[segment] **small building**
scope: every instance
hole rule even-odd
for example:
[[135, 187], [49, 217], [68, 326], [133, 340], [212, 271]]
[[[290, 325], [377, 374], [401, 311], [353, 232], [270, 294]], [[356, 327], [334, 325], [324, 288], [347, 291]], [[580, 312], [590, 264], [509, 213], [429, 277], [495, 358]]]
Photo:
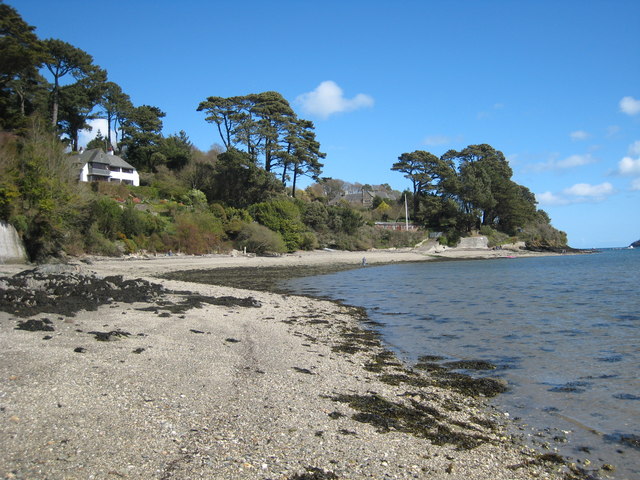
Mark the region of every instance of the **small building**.
[[397, 192], [393, 192], [385, 190], [358, 188], [360, 189], [343, 192], [341, 195], [328, 202], [331, 206], [342, 202], [346, 202], [354, 206], [372, 207], [375, 198], [378, 197], [388, 202], [389, 203], [397, 201], [398, 196]]
[[98, 181], [117, 183], [123, 183], [128, 185], [139, 186], [140, 182], [139, 175], [134, 167], [121, 158], [113, 154], [112, 149], [107, 153], [98, 148], [79, 152], [72, 157], [74, 165], [79, 169], [79, 180], [85, 182], [100, 182]]
[[375, 222], [375, 227], [386, 230], [403, 231], [419, 231], [419, 226], [415, 224], [411, 223], [407, 224], [406, 222]]

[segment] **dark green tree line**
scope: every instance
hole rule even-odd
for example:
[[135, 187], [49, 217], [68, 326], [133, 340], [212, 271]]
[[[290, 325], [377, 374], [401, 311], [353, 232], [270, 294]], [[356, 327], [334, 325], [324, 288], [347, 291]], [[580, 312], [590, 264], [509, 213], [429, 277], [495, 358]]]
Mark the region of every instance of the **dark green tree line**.
[[413, 218], [427, 226], [447, 230], [456, 230], [460, 235], [488, 226], [512, 236], [532, 222], [545, 219], [538, 214], [535, 196], [525, 187], [516, 183], [512, 179], [513, 172], [503, 153], [486, 144], [471, 145], [460, 151], [450, 150], [439, 158], [431, 153], [423, 151], [402, 154], [390, 169], [403, 173], [412, 182], [413, 192]]

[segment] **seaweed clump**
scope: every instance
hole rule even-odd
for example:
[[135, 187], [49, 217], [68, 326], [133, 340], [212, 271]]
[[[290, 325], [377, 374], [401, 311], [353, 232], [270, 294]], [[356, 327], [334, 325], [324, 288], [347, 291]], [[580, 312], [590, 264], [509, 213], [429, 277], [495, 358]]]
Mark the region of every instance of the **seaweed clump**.
[[491, 440], [483, 435], [454, 431], [447, 425], [441, 422], [442, 415], [433, 408], [421, 404], [413, 399], [409, 401], [409, 405], [390, 401], [376, 394], [360, 395], [352, 395], [340, 394], [331, 398], [335, 401], [347, 404], [358, 412], [351, 417], [356, 421], [372, 425], [381, 433], [387, 433], [393, 431], [406, 433], [429, 440], [436, 445], [453, 444], [459, 449], [472, 449]]
[[299, 474], [295, 474], [292, 476], [290, 476], [288, 480], [338, 480], [339, 478], [335, 473], [328, 471], [323, 470], [315, 467], [307, 467], [306, 472]]

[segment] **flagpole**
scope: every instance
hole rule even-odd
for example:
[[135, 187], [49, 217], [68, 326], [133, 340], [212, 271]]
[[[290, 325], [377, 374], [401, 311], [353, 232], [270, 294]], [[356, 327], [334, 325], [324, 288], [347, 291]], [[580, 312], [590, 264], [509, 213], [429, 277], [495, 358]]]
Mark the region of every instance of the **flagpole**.
[[410, 230], [409, 229], [408, 218], [408, 216], [407, 197], [405, 193], [404, 199], [405, 201], [405, 221], [406, 231]]

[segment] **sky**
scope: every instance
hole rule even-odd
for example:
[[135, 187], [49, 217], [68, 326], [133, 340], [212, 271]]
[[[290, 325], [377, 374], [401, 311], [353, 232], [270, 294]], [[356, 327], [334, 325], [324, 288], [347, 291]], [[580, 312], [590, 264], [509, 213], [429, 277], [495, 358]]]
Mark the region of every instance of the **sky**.
[[89, 53], [136, 105], [153, 105], [165, 112], [164, 135], [185, 131], [195, 146], [204, 151], [221, 142], [215, 128], [196, 107], [209, 96], [229, 97], [273, 90], [282, 93], [300, 117], [313, 121], [321, 150], [326, 153], [323, 176], [361, 184], [388, 184], [399, 190], [410, 188], [410, 181], [389, 169], [402, 153], [423, 149], [439, 156], [447, 151], [485, 143], [504, 153], [514, 172], [513, 180], [531, 189], [556, 228], [566, 232], [571, 246], [581, 248], [626, 246], [640, 238], [640, 2], [636, 0], [446, 0], [355, 0], [293, 1], [147, 0], [96, 2], [81, 0], [7, 0], [42, 39], [59, 38]]

